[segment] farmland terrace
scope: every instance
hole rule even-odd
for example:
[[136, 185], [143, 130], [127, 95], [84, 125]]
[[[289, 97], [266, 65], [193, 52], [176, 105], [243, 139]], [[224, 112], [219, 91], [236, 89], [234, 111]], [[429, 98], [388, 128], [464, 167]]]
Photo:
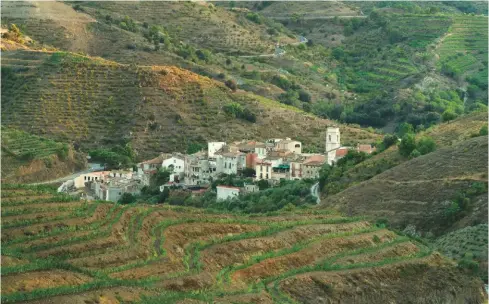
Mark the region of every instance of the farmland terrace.
[[[357, 303], [394, 302], [418, 299], [419, 294], [424, 294], [426, 301], [453, 302], [463, 299], [481, 304], [485, 297], [482, 282], [477, 278], [469, 276], [450, 261], [417, 241], [372, 224], [360, 218], [343, 217], [329, 210], [304, 209], [293, 212], [279, 212], [249, 216], [213, 212], [190, 208], [161, 205], [121, 205], [98, 201], [81, 201], [54, 193], [54, 189], [44, 186], [6, 185], [2, 186], [2, 303], [59, 303], [118, 303], [122, 302], [151, 303], [247, 303], [319, 303], [353, 302]], [[411, 287], [407, 293], [405, 288], [408, 283]]]

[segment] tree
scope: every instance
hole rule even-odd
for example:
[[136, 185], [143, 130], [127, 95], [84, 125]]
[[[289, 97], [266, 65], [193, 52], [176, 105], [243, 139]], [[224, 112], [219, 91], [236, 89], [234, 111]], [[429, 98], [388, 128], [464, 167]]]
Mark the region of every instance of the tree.
[[230, 79], [225, 82], [225, 85], [229, 88], [234, 92], [237, 90], [237, 86], [236, 81], [235, 81], [231, 79]]
[[246, 168], [242, 170], [242, 175], [246, 177], [254, 177], [256, 173], [255, 169], [251, 168]]
[[306, 91], [302, 89], [299, 92], [299, 100], [301, 100], [303, 102], [310, 102], [311, 100], [311, 95]]
[[130, 204], [136, 202], [136, 198], [133, 194], [129, 193], [123, 193], [121, 197], [118, 201], [119, 204]]
[[442, 120], [445, 122], [447, 122], [456, 118], [457, 116], [458, 115], [451, 110], [445, 110], [447, 111], [443, 112], [442, 116]]
[[259, 188], [259, 190], [264, 190], [269, 188], [270, 186], [267, 180], [259, 180], [257, 183], [257, 184]]
[[228, 58], [227, 58], [225, 63], [227, 64], [225, 65], [229, 65], [233, 62]]
[[398, 135], [401, 137], [405, 136], [403, 135], [414, 133], [414, 129], [412, 125], [408, 123], [404, 122], [400, 124], [398, 128]]
[[158, 203], [162, 204], [163, 203], [168, 199], [169, 195], [170, 192], [169, 187], [164, 187], [164, 189], [161, 193], [158, 198]]
[[436, 144], [432, 138], [430, 137], [422, 137], [418, 142], [416, 150], [419, 151], [420, 154], [423, 155], [427, 154], [436, 150]]
[[384, 149], [386, 149], [395, 144], [398, 142], [398, 137], [394, 134], [386, 134], [384, 137], [382, 142]]
[[159, 186], [167, 183], [169, 180], [171, 172], [165, 168], [160, 168], [157, 173], [152, 176], [151, 179], [151, 184], [154, 186]]
[[405, 134], [402, 138], [401, 142], [399, 145], [399, 151], [401, 155], [406, 156], [406, 157], [410, 155], [413, 150], [416, 149], [416, 142], [415, 135], [411, 133], [407, 134]]

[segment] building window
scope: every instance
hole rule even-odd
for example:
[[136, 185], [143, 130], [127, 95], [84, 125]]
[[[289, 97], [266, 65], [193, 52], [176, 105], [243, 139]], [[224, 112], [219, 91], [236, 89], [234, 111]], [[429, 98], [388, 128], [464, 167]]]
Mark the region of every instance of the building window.
[[329, 141], [331, 141], [331, 135], [329, 135]]
[[260, 179], [263, 179], [263, 175], [264, 174], [260, 173]]
[[269, 177], [268, 172], [266, 175], [266, 179], [270, 178]]
[[87, 180], [87, 176], [84, 176], [84, 180], [86, 181]]

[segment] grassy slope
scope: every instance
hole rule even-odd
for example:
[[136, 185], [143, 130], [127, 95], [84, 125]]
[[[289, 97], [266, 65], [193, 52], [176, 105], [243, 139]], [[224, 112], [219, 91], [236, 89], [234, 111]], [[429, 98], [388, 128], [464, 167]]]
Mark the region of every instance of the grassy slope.
[[2, 137], [1, 147], [2, 149], [2, 180], [9, 182], [30, 182], [47, 180], [66, 175], [82, 168], [85, 166], [84, 156], [77, 152], [75, 152], [67, 145], [44, 138], [31, 135], [22, 131], [9, 128], [2, 127], [1, 133]]
[[[169, 152], [177, 150], [184, 151], [191, 142], [203, 143], [207, 140], [234, 140], [245, 138], [263, 139], [285, 135], [298, 138], [308, 146], [322, 150], [324, 133], [329, 121], [317, 118], [270, 100], [243, 92], [233, 93], [221, 83], [178, 68], [169, 66], [137, 67], [118, 64], [113, 62], [66, 53], [52, 53], [28, 51], [16, 51], [3, 53], [4, 75], [2, 82], [2, 108], [5, 125], [18, 127], [35, 134], [42, 134], [61, 141], [74, 140], [86, 148], [114, 145], [124, 139], [131, 140], [141, 159], [150, 157], [161, 151]], [[222, 107], [231, 102], [237, 102], [257, 115], [257, 123], [252, 123], [231, 117], [224, 112]], [[376, 140], [378, 135], [354, 128], [343, 126], [344, 141], [369, 143]]]
[[[414, 240], [400, 236], [386, 229], [378, 228], [358, 218], [343, 218], [332, 212], [307, 209], [252, 216], [211, 212], [185, 207], [140, 205], [118, 206], [105, 202], [77, 202], [53, 193], [53, 189], [2, 184], [2, 303], [15, 303], [30, 300], [35, 304], [48, 303], [126, 302], [149, 303], [235, 303], [291, 303], [289, 296], [303, 303], [317, 303], [318, 297], [329, 298], [333, 301], [356, 298], [352, 292], [365, 285], [364, 280], [368, 280], [373, 288], [362, 292], [362, 304], [373, 297], [380, 302], [387, 302], [406, 297], [416, 299], [423, 293], [423, 297], [443, 302], [448, 297], [482, 302], [485, 298], [480, 280], [466, 274], [451, 262]], [[379, 299], [377, 290], [383, 290], [390, 287]], [[294, 288], [312, 283], [311, 288]], [[43, 218], [32, 217], [40, 212]]]
[[[448, 223], [443, 220], [444, 209], [448, 207], [446, 202], [455, 198], [456, 194], [460, 191], [469, 189], [474, 182], [480, 182], [487, 183], [487, 137], [483, 136], [463, 141], [455, 145], [439, 149], [429, 154], [407, 161], [368, 180], [330, 197], [325, 198], [322, 203], [324, 207], [335, 207], [350, 214], [361, 214], [376, 218], [385, 217], [394, 227], [403, 228], [409, 224], [415, 225], [417, 230], [424, 232], [431, 232], [438, 235], [456, 226], [456, 223]], [[476, 221], [486, 221], [487, 204], [482, 200], [478, 200], [469, 217]], [[464, 225], [471, 225], [467, 221]]]

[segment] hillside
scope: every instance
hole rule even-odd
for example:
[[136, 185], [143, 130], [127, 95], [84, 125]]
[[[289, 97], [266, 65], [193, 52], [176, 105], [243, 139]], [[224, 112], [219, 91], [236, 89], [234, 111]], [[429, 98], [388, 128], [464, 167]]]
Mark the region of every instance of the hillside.
[[58, 196], [49, 188], [2, 184], [2, 303], [14, 303], [26, 301], [30, 303], [150, 303], [257, 303], [316, 303], [320, 297], [324, 303], [351, 302], [359, 303], [413, 301], [421, 303], [468, 301], [481, 304], [486, 298], [482, 282], [437, 253], [412, 239], [373, 225], [359, 218], [345, 218], [331, 212], [306, 209], [298, 211], [248, 216], [210, 212], [192, 208], [146, 205], [115, 205], [111, 203], [95, 201], [86, 202]]
[[2, 182], [37, 182], [45, 180], [49, 180], [68, 175], [73, 172], [85, 168], [86, 164], [86, 160], [83, 154], [74, 151], [69, 145], [53, 141], [45, 138], [34, 136], [19, 130], [2, 127], [1, 132], [1, 147], [2, 151], [1, 168]]
[[[479, 4], [404, 2], [381, 2], [375, 3], [349, 2], [267, 2], [241, 3], [167, 2], [160, 3], [142, 2], [80, 2], [70, 5], [66, 3], [46, 4], [42, 2], [28, 3], [8, 2], [2, 5], [3, 26], [13, 23], [20, 24], [22, 30], [34, 40], [37, 48], [52, 46], [64, 50], [79, 52], [127, 64], [148, 65], [174, 65], [217, 80], [234, 79], [243, 90], [293, 106], [321, 117], [379, 128], [391, 133], [402, 120], [424, 128], [440, 122], [442, 113], [447, 110], [460, 114], [484, 107], [487, 103], [487, 16], [470, 15], [465, 12], [488, 14]], [[273, 57], [274, 44], [278, 42], [286, 52], [283, 56]], [[307, 44], [298, 42], [301, 35], [310, 40]], [[70, 25], [64, 16], [70, 16]]]
[[[473, 199], [465, 211], [453, 218], [447, 218], [447, 213], [451, 203], [460, 193], [465, 193], [473, 188], [472, 196], [479, 196], [487, 192], [487, 136], [480, 136], [449, 147], [441, 148], [436, 151], [405, 162], [374, 177], [337, 194], [326, 198], [322, 202], [322, 206], [329, 208], [334, 207], [349, 214], [356, 215], [361, 214], [377, 219], [386, 218], [393, 227], [403, 229], [408, 225], [414, 225], [421, 234], [429, 233], [439, 235], [457, 227], [457, 221], [462, 221], [467, 225], [477, 223], [486, 222], [487, 204], [483, 199]], [[464, 216], [471, 220], [463, 220]]]
[[[2, 53], [2, 102], [3, 124], [60, 141], [74, 141], [84, 150], [130, 142], [141, 160], [162, 152], [185, 151], [191, 143], [203, 144], [211, 140], [231, 141], [246, 138], [262, 139], [287, 136], [301, 140], [309, 150], [323, 151], [324, 147], [323, 140], [326, 127], [331, 121], [320, 119], [289, 106], [242, 91], [233, 92], [221, 83], [172, 66], [136, 66], [120, 64], [99, 58], [94, 58], [63, 52], [46, 52], [20, 50]], [[342, 125], [341, 130], [345, 142], [371, 143], [378, 139], [379, 135], [356, 128]], [[242, 111], [251, 113], [251, 117], [239, 118]]]

